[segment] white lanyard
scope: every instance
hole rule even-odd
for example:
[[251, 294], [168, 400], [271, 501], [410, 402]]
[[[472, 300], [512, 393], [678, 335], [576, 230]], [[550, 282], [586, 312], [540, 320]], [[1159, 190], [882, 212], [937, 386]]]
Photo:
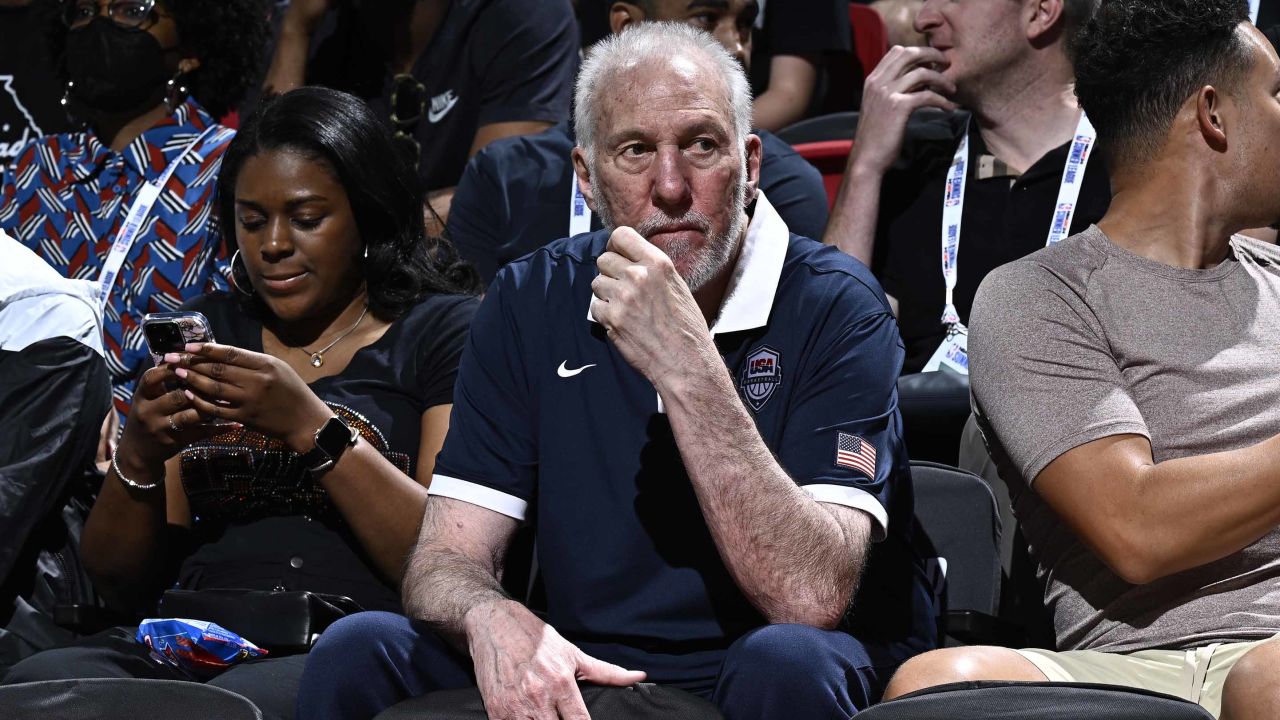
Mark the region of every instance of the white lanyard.
[[1261, 0], [1249, 0], [1249, 16], [1252, 23], [1256, 25], [1259, 13]]
[[110, 294], [121, 267], [140, 233], [143, 223], [166, 184], [182, 161], [200, 142], [220, 126], [212, 125], [184, 147], [181, 153], [170, 162], [159, 177], [152, 181], [144, 181], [138, 191], [128, 211], [99, 276], [98, 299], [104, 311]]
[[569, 217], [569, 237], [590, 231], [592, 215], [592, 211], [587, 205], [575, 175], [571, 180], [571, 197]]
[[[963, 327], [954, 302], [954, 292], [957, 282], [957, 268], [963, 210], [969, 163], [969, 135], [967, 130], [952, 161], [946, 180], [942, 221], [942, 267], [946, 288], [945, 303], [942, 322], [949, 326]], [[1096, 132], [1086, 115], [1082, 114], [1067, 157], [1054, 214], [1045, 245], [1052, 245], [1067, 237], [1079, 198], [1086, 169], [1096, 137]]]

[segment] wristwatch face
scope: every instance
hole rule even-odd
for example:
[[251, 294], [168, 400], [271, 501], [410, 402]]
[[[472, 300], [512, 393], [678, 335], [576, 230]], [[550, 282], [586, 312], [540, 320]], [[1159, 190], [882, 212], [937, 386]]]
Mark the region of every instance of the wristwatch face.
[[325, 423], [316, 436], [316, 446], [323, 451], [332, 459], [336, 459], [348, 445], [353, 444], [353, 433], [351, 428], [339, 418], [335, 416]]

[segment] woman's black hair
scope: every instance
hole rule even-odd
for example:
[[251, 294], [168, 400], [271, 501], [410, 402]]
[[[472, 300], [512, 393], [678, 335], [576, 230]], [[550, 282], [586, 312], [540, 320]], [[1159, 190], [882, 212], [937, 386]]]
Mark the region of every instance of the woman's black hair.
[[[251, 89], [261, 83], [267, 59], [266, 52], [271, 37], [270, 18], [272, 3], [268, 0], [157, 0], [157, 4], [173, 17], [182, 42], [200, 61], [200, 67], [184, 79], [192, 97], [214, 118], [220, 118], [236, 107]], [[51, 57], [62, 58], [68, 30], [62, 19], [65, 0], [43, 0]], [[66, 68], [59, 60], [59, 75], [65, 80]]]
[[305, 87], [267, 98], [246, 119], [224, 155], [218, 183], [219, 224], [230, 252], [236, 251], [235, 184], [245, 161], [265, 151], [286, 150], [326, 163], [346, 190], [359, 232], [369, 252], [363, 266], [371, 313], [387, 322], [397, 318], [428, 293], [475, 294], [481, 290], [478, 273], [460, 258], [448, 240], [426, 237], [419, 177], [396, 149], [390, 133], [363, 101], [346, 93], [322, 87]]

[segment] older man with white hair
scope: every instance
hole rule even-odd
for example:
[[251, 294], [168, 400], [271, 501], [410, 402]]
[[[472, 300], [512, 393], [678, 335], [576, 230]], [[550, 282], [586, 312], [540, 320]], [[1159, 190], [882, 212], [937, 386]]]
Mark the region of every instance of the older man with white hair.
[[[884, 296], [865, 267], [836, 250], [791, 234], [758, 188], [761, 143], [750, 131], [750, 95], [742, 70], [712, 36], [684, 25], [654, 23], [606, 40], [591, 50], [577, 82], [574, 164], [583, 194], [607, 229], [550, 244], [500, 271], [474, 321], [460, 368], [450, 430], [439, 458], [419, 542], [404, 574], [405, 617], [381, 613], [358, 614], [329, 629], [311, 655], [298, 709], [303, 717], [367, 718], [406, 696], [477, 685], [490, 718], [587, 718], [580, 683], [623, 687], [646, 680], [708, 697], [727, 718], [846, 718], [877, 699], [894, 666], [933, 643], [933, 612], [913, 547], [912, 497], [894, 386], [904, 352]], [[503, 594], [498, 580], [509, 539], [522, 521], [534, 524], [547, 607], [542, 617]]]

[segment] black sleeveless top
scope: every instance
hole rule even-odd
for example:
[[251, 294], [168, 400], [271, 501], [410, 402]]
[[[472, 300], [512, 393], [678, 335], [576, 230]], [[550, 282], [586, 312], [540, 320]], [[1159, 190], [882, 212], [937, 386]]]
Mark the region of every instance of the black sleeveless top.
[[[182, 562], [178, 585], [185, 588], [236, 588], [310, 590], [350, 596], [367, 609], [399, 610], [400, 604], [395, 587], [380, 578], [342, 517], [321, 486], [300, 467], [299, 458], [280, 441], [239, 426], [188, 447], [180, 455], [181, 480], [190, 504], [196, 550]], [[312, 382], [309, 387], [401, 471], [412, 478], [417, 467], [422, 415], [429, 407], [451, 403], [459, 358], [478, 300], [466, 296], [436, 295], [426, 297], [394, 322], [377, 341], [357, 351], [342, 373]], [[237, 299], [223, 292], [195, 299], [185, 307], [205, 313], [217, 342], [262, 353], [262, 324]]]

